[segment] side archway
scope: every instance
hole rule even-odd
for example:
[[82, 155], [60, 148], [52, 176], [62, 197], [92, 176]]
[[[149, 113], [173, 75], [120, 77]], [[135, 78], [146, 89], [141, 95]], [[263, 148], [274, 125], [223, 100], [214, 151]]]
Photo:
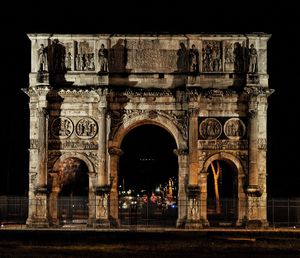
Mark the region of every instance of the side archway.
[[[59, 224], [59, 207], [66, 207], [62, 209], [69, 214], [72, 209], [71, 215], [80, 207], [80, 212], [84, 218], [90, 216], [92, 212], [91, 207], [87, 207], [88, 200], [93, 200], [94, 196], [94, 192], [92, 190], [92, 180], [91, 176], [95, 174], [94, 166], [85, 154], [73, 152], [61, 155], [55, 162], [52, 170], [49, 174], [50, 183], [49, 206], [49, 210], [50, 220], [52, 224]], [[68, 206], [72, 204], [72, 208]]]
[[[230, 153], [224, 152], [219, 152], [212, 155], [204, 161], [202, 172], [207, 176], [205, 189], [207, 189], [206, 196], [206, 207], [209, 208], [207, 196], [208, 197], [209, 188], [208, 183], [209, 183], [208, 176], [212, 177], [214, 176], [209, 174], [210, 173], [212, 174], [211, 168], [211, 164], [215, 164], [212, 162], [223, 162], [223, 165], [226, 165], [231, 168], [232, 176], [232, 184], [236, 184], [235, 188], [236, 189], [232, 191], [233, 195], [229, 197], [233, 200], [226, 200], [223, 204], [227, 209], [226, 204], [234, 206], [235, 211], [234, 212], [234, 223], [238, 226], [242, 225], [246, 210], [245, 208], [246, 200], [246, 196], [244, 190], [244, 185], [246, 174], [244, 170], [243, 166], [241, 162], [237, 157]], [[214, 172], [216, 173], [217, 168], [216, 167]], [[222, 177], [222, 170], [220, 175]], [[230, 186], [223, 186], [224, 188]], [[223, 175], [224, 177], [227, 175]]]

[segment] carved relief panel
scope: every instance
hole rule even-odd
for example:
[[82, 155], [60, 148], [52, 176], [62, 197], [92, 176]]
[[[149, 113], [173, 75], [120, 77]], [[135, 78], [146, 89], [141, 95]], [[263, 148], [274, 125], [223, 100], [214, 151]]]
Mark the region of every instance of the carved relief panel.
[[220, 122], [217, 119], [213, 118], [207, 118], [201, 122], [199, 127], [199, 131], [201, 138], [209, 140], [216, 139], [221, 135], [222, 131], [222, 126]]
[[52, 120], [50, 128], [51, 135], [55, 138], [65, 139], [69, 137], [70, 137], [73, 132], [74, 128], [73, 122], [69, 118], [65, 117], [57, 117]]
[[223, 60], [222, 46], [222, 42], [220, 41], [205, 40], [203, 41], [202, 56], [202, 71], [205, 72], [219, 72], [223, 71], [223, 63], [222, 58]]
[[199, 120], [199, 139], [202, 145], [207, 147], [213, 142], [214, 148], [226, 148], [226, 146], [234, 149], [238, 149], [240, 145], [240, 147], [247, 145], [246, 134], [246, 117], [234, 118], [230, 117], [200, 117]]
[[81, 41], [75, 41], [74, 49], [75, 61], [75, 70], [78, 71], [95, 71], [95, 50], [94, 41], [88, 41], [85, 40]]
[[78, 121], [76, 125], [75, 130], [77, 136], [82, 139], [89, 139], [95, 137], [95, 136], [97, 133], [98, 129], [96, 121], [95, 121], [91, 118], [83, 118]]
[[98, 124], [93, 118], [89, 117], [65, 117], [61, 116], [59, 117], [51, 117], [49, 125], [49, 149], [55, 150], [64, 149], [75, 149], [93, 150], [98, 148], [96, 136], [98, 132]]
[[224, 48], [224, 71], [227, 72], [244, 72], [246, 68], [246, 56], [247, 52], [246, 45], [245, 41], [230, 41], [228, 40], [223, 42]]

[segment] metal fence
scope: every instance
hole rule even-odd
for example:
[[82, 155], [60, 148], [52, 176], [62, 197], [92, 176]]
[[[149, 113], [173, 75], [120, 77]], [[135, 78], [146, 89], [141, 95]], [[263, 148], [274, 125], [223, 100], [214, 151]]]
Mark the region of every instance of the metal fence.
[[[119, 221], [123, 227], [135, 225], [139, 225], [149, 227], [157, 226], [162, 227], [175, 227], [178, 214], [178, 209], [177, 202], [168, 205], [148, 202], [144, 203], [134, 199], [129, 203], [120, 198], [118, 203], [119, 217]], [[275, 227], [300, 227], [300, 197], [289, 199], [268, 199], [267, 204], [267, 210], [269, 225]], [[83, 224], [87, 223], [88, 215], [90, 209], [87, 197], [60, 197], [57, 202], [58, 218], [61, 225], [68, 224]], [[0, 196], [0, 224], [25, 224], [28, 214], [28, 197], [20, 196]], [[209, 221], [211, 226], [219, 225], [215, 221], [221, 221], [220, 225], [227, 226], [233, 225], [236, 218], [237, 201], [233, 199], [221, 199], [221, 214], [215, 214], [215, 202], [209, 199], [207, 203], [207, 212]], [[182, 202], [186, 204], [189, 202]], [[181, 209], [186, 207], [180, 207]]]

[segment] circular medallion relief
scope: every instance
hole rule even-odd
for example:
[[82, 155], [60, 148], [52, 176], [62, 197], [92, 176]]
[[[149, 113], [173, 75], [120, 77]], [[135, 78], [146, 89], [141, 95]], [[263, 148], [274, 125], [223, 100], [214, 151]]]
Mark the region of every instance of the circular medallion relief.
[[59, 138], [67, 138], [73, 133], [74, 127], [74, 126], [72, 122], [69, 118], [65, 117], [58, 117], [54, 119], [51, 124], [51, 133], [54, 137]]
[[83, 118], [77, 122], [75, 129], [76, 135], [80, 138], [84, 139], [88, 139], [92, 138], [97, 134], [98, 128], [96, 121], [95, 121], [91, 118]]
[[241, 119], [237, 118], [230, 118], [232, 119], [227, 120], [224, 125], [224, 132], [226, 136], [230, 139], [236, 140], [240, 139], [245, 135], [246, 129], [245, 125]]
[[199, 128], [199, 132], [202, 137], [207, 140], [217, 139], [221, 134], [222, 132], [222, 128], [221, 124], [217, 119], [213, 118], [206, 118], [205, 120], [201, 122]]

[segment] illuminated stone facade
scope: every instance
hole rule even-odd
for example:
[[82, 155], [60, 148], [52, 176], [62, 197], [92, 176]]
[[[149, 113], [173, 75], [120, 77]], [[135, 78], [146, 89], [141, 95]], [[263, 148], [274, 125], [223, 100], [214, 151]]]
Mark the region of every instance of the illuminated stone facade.
[[95, 227], [107, 227], [118, 224], [118, 162], [122, 151], [120, 147], [124, 136], [133, 128], [146, 124], [154, 124], [167, 130], [175, 139], [177, 145], [179, 194], [177, 227], [200, 228], [210, 225], [207, 215], [207, 175], [210, 164], [216, 160], [226, 161], [235, 172], [237, 184], [237, 206], [235, 226], [263, 227], [268, 225], [266, 204], [267, 196], [266, 182], [267, 120], [267, 98], [273, 92], [268, 87], [267, 60], [267, 44], [270, 34], [222, 34], [218, 35], [202, 34], [170, 35], [76, 35], [30, 34], [31, 46], [31, 62], [30, 85], [24, 91], [29, 95], [30, 118], [29, 211], [27, 225], [33, 227], [46, 227], [57, 224], [57, 200], [64, 177], [62, 167], [78, 160], [84, 162], [88, 170], [89, 200], [88, 225]]

